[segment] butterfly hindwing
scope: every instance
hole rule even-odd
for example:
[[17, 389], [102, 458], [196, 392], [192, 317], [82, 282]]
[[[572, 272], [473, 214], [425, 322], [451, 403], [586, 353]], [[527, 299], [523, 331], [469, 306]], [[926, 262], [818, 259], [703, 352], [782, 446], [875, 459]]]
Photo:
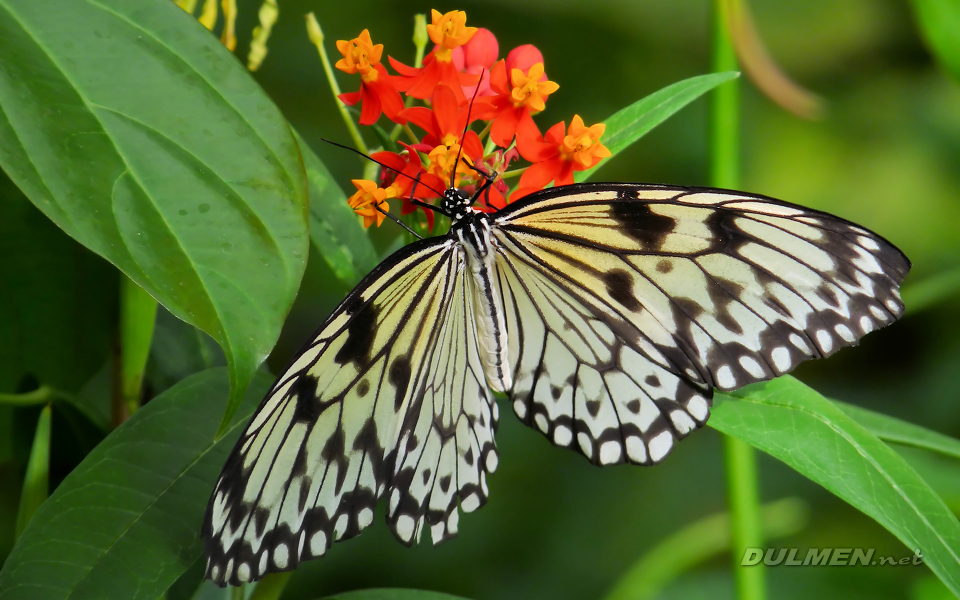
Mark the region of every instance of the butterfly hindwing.
[[705, 421], [711, 387], [730, 390], [788, 372], [805, 359], [828, 355], [902, 315], [898, 287], [910, 265], [899, 251], [877, 235], [831, 215], [740, 192], [629, 184], [591, 184], [553, 189], [534, 194], [498, 213], [495, 228], [501, 255], [499, 268], [509, 326], [515, 385], [510, 394], [517, 415], [560, 445], [574, 447], [598, 464], [658, 461], [673, 444], [664, 430], [679, 438]]
[[302, 560], [323, 555], [333, 541], [352, 537], [372, 522], [377, 498], [389, 496], [388, 523], [399, 539], [409, 545], [425, 521], [432, 526], [435, 542], [456, 534], [456, 502], [462, 496], [467, 511], [486, 500], [485, 472], [497, 466], [493, 436], [496, 414], [482, 380], [472, 320], [462, 318], [471, 310], [462, 272], [462, 257], [450, 239], [436, 238], [407, 247], [371, 273], [345, 300], [282, 375], [262, 403], [227, 462], [213, 492], [204, 522], [209, 579], [221, 584], [258, 580], [264, 573], [294, 569]]

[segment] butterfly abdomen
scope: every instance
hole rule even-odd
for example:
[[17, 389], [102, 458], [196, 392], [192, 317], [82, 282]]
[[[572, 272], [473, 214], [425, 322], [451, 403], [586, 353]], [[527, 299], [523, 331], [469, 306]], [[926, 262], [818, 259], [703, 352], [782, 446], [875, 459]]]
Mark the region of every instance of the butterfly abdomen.
[[509, 369], [507, 337], [503, 307], [494, 270], [496, 252], [490, 230], [489, 221], [485, 214], [477, 212], [467, 216], [450, 231], [459, 240], [465, 256], [467, 267], [471, 275], [468, 279], [468, 286], [472, 288], [476, 309], [474, 317], [476, 324], [482, 364], [487, 382], [494, 391], [504, 392], [512, 388], [512, 377]]

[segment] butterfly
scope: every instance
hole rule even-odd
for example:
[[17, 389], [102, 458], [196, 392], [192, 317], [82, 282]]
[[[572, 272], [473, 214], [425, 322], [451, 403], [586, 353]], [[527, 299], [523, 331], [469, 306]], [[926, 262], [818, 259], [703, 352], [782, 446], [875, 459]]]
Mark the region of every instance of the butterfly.
[[898, 287], [911, 267], [907, 258], [884, 238], [838, 217], [762, 196], [725, 190], [662, 185], [590, 183], [544, 189], [490, 214], [473, 208], [481, 192], [470, 197], [451, 187], [437, 210], [452, 217], [448, 234], [414, 242], [389, 257], [359, 283], [295, 357], [265, 397], [229, 457], [214, 488], [203, 523], [208, 578], [221, 585], [248, 582], [323, 555], [334, 542], [355, 536], [373, 522], [375, 505], [383, 497], [389, 527], [401, 543], [412, 545], [427, 527], [435, 544], [457, 534], [459, 513], [482, 507], [488, 496], [487, 477], [499, 464], [495, 436], [499, 415], [493, 392], [504, 392], [517, 417], [558, 446], [574, 449], [596, 465], [660, 463], [680, 439], [707, 422], [714, 388], [730, 390], [787, 373], [804, 360], [827, 356], [904, 314]]

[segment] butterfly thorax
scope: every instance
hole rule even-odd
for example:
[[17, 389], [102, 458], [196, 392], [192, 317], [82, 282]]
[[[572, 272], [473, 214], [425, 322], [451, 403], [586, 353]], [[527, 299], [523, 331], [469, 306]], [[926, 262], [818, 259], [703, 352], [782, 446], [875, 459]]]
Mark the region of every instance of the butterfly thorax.
[[460, 204], [462, 212], [454, 213], [455, 217], [449, 235], [458, 241], [467, 268], [472, 276], [466, 279], [466, 285], [475, 307], [474, 315], [482, 364], [488, 384], [494, 391], [507, 391], [513, 385], [509, 368], [507, 338], [505, 319], [496, 267], [496, 243], [489, 216], [473, 209], [468, 198], [467, 205]]

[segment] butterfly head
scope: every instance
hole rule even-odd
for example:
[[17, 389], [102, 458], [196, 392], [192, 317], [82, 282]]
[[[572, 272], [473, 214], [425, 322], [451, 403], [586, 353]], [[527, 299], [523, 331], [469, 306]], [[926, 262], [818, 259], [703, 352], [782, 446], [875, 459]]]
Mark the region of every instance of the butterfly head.
[[441, 208], [444, 213], [450, 215], [451, 220], [455, 222], [465, 217], [468, 213], [472, 212], [472, 206], [475, 200], [475, 196], [472, 198], [465, 193], [461, 189], [451, 187], [444, 191]]

